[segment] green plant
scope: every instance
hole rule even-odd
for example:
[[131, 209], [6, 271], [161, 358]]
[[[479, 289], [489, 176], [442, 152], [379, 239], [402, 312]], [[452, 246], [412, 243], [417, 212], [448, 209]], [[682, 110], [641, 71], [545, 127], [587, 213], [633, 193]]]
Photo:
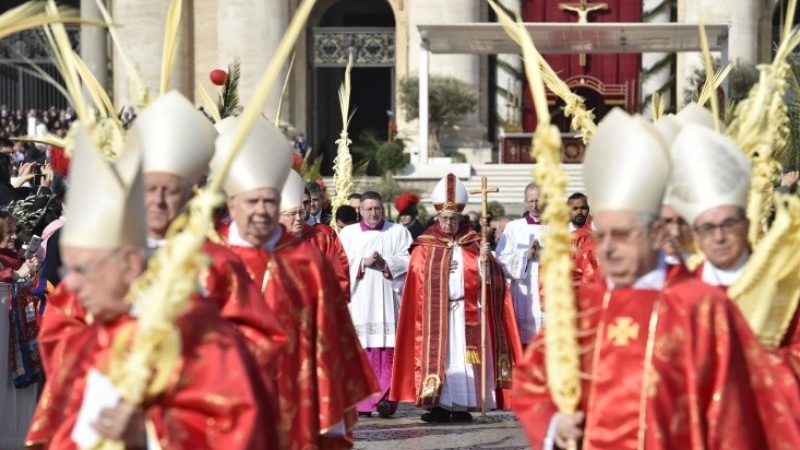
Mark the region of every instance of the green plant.
[[492, 217], [497, 218], [505, 216], [505, 210], [501, 203], [494, 201], [490, 201], [487, 205], [487, 209], [489, 213]]
[[403, 170], [409, 164], [409, 155], [404, 152], [404, 146], [401, 141], [382, 142], [377, 151], [375, 157], [377, 164], [382, 174], [395, 174]]
[[452, 163], [465, 163], [467, 162], [466, 157], [465, 155], [457, 151], [455, 151], [450, 155]]
[[[759, 76], [758, 70], [754, 64], [737, 60], [728, 76], [728, 90], [726, 100], [726, 109], [748, 97], [751, 88], [758, 82]], [[706, 78], [706, 72], [704, 66], [700, 65], [693, 68], [689, 76], [687, 85], [683, 93], [684, 97], [684, 102], [688, 103], [696, 100], [703, 88]], [[720, 67], [720, 59], [715, 57], [712, 61], [713, 71], [718, 71]]]
[[362, 132], [357, 139], [357, 143], [351, 146], [351, 152], [358, 157], [359, 163], [366, 166], [366, 173], [373, 175], [383, 175], [389, 173], [399, 173], [409, 162], [409, 155], [403, 152], [405, 146], [402, 140], [387, 141], [383, 141], [378, 138], [376, 132], [370, 128]]
[[[474, 87], [456, 77], [432, 75], [429, 80], [429, 118], [430, 154], [436, 156], [441, 156], [441, 148], [439, 144], [439, 137], [444, 126], [454, 125], [470, 113], [474, 112], [479, 100]], [[415, 76], [407, 76], [399, 81], [399, 101], [407, 120], [410, 121], [419, 118], [419, 78]]]

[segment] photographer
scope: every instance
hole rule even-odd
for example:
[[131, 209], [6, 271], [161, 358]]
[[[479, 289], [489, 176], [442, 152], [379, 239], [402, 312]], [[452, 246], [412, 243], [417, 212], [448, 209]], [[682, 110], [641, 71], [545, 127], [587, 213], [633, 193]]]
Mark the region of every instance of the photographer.
[[[37, 206], [42, 207], [50, 194], [50, 186], [53, 176], [52, 168], [48, 165], [40, 166], [35, 163], [27, 163], [22, 165], [19, 175], [14, 184], [11, 183], [11, 178], [13, 166], [10, 156], [4, 153], [0, 153], [0, 208], [5, 209], [11, 202], [22, 200], [32, 194], [36, 194], [37, 198], [36, 203], [41, 199], [41, 204]], [[30, 182], [30, 187], [23, 186], [26, 182]]]

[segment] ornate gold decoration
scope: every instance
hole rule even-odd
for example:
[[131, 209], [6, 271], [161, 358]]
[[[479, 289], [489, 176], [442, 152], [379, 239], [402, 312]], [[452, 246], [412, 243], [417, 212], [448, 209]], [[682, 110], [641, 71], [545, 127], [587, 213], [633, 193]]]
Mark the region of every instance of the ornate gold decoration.
[[613, 341], [615, 346], [627, 346], [630, 342], [638, 337], [640, 325], [634, 321], [631, 317], [618, 317], [615, 321], [609, 328], [606, 336]]

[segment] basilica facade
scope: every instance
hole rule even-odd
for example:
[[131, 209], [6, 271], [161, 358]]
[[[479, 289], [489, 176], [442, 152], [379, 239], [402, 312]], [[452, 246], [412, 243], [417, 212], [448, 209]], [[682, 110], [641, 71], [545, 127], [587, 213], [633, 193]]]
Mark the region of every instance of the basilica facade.
[[[407, 120], [398, 104], [397, 85], [403, 77], [419, 73], [421, 40], [417, 25], [435, 23], [474, 23], [495, 21], [486, 2], [480, 0], [319, 0], [297, 44], [295, 62], [289, 74], [289, 61], [285, 62], [282, 77], [289, 77], [280, 117], [304, 135], [322, 156], [330, 162], [341, 124], [336, 90], [341, 82], [348, 55], [354, 54], [352, 105], [357, 109], [351, 127], [351, 137], [369, 129], [383, 140], [395, 129], [414, 146], [417, 123]], [[205, 0], [184, 2], [180, 49], [171, 86], [200, 103], [199, 85], [214, 96], [218, 88], [208, 78], [213, 69], [225, 69], [237, 56], [242, 62], [240, 96], [245, 103], [251, 96], [266, 65], [297, 8], [300, 0]], [[768, 61], [786, 0], [500, 0], [508, 11], [519, 14], [526, 22], [691, 22], [729, 24], [727, 60]], [[647, 111], [652, 94], [659, 91], [673, 108], [680, 105], [686, 75], [700, 64], [698, 54], [588, 55], [549, 55], [547, 59], [600, 116], [616, 105], [632, 111]], [[479, 99], [477, 110], [465, 118], [455, 131], [443, 137], [454, 147], [492, 147], [503, 133], [532, 131], [534, 125], [518, 55], [433, 55], [430, 60], [431, 74], [456, 76], [474, 87]], [[165, 16], [170, 2], [163, 0], [107, 0], [121, 43], [151, 90], [158, 89]], [[80, 50], [90, 67], [114, 94], [118, 104], [125, 103], [128, 82], [120, 53], [110, 42], [105, 30], [93, 29], [81, 31]], [[276, 117], [283, 83], [277, 83], [263, 112], [269, 117]], [[77, 0], [84, 16], [100, 17], [94, 0]], [[481, 157], [488, 162], [498, 162], [497, 145]]]

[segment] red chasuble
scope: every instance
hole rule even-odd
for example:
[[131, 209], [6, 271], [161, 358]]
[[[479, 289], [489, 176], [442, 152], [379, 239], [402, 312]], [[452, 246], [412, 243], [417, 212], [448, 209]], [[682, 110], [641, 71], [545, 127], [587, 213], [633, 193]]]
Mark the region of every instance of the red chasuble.
[[[87, 326], [87, 315], [74, 293], [67, 291], [64, 285], [59, 285], [55, 292], [49, 296], [39, 335], [40, 352], [47, 379], [35, 412], [26, 440], [30, 445], [45, 445], [50, 441], [55, 424], [59, 423], [72, 412], [65, 403], [72, 384], [84, 374], [74, 371], [78, 356], [75, 350], [84, 346], [81, 333]], [[287, 339], [274, 314], [263, 302], [258, 288], [253, 285], [241, 260], [224, 246], [207, 242], [204, 246], [205, 251], [212, 259], [204, 289], [198, 296], [218, 307], [222, 317], [234, 324], [244, 337], [248, 347], [265, 379], [273, 371], [275, 358]]]
[[[239, 332], [219, 316], [218, 308], [206, 303], [195, 301], [176, 323], [181, 335], [181, 350], [176, 372], [164, 391], [154, 398], [146, 398], [142, 405], [145, 420], [151, 422], [161, 448], [193, 450], [198, 449], [265, 449], [281, 439], [278, 427], [272, 426], [277, 419], [277, 408], [265, 389], [258, 369]], [[67, 401], [68, 410], [73, 413], [62, 416], [62, 421], [54, 426], [54, 433], [49, 444], [50, 448], [67, 450], [77, 448], [70, 436], [76, 421], [85, 388], [85, 375], [92, 367], [107, 375], [110, 367], [114, 340], [119, 334], [131, 332], [136, 325], [135, 319], [125, 316], [109, 324], [95, 323], [83, 329], [75, 338], [86, 345], [76, 350], [80, 358], [75, 370], [79, 375], [70, 386]]]
[[[454, 243], [462, 247], [467, 358], [477, 358], [476, 363], [480, 362], [480, 334], [478, 302], [481, 294], [479, 275], [480, 236], [465, 225], [461, 226], [455, 236], [445, 236], [436, 223], [420, 235], [411, 247], [411, 258], [401, 302], [390, 394], [390, 399], [394, 401], [414, 402], [418, 406], [435, 406], [439, 399], [442, 383], [437, 384], [435, 393], [426, 392], [426, 381], [434, 376], [439, 380], [443, 380], [448, 340], [449, 267]], [[498, 408], [510, 409], [511, 367], [521, 358], [522, 348], [514, 317], [512, 300], [500, 266], [492, 256], [490, 260], [490, 276], [487, 280], [487, 302], [491, 306], [488, 310], [488, 346], [493, 355], [494, 367], [486, 369], [494, 371], [495, 389]]]
[[[602, 287], [582, 288], [579, 299], [581, 346], [584, 350], [581, 359], [581, 371], [588, 376], [584, 381], [579, 409], [587, 413], [583, 450], [632, 449], [721, 449], [738, 450], [800, 448], [800, 434], [788, 410], [786, 396], [777, 386], [765, 361], [766, 355], [736, 308], [720, 291], [695, 280], [686, 280], [667, 287], [664, 291], [624, 289], [608, 291]], [[556, 410], [546, 386], [544, 336], [540, 335], [527, 350], [523, 361], [514, 371], [514, 409], [534, 450], [542, 448], [547, 428]]]
[[[800, 308], [795, 311], [779, 346], [775, 348], [766, 348], [769, 363], [774, 373], [777, 385], [781, 387], [789, 400], [793, 415], [798, 422], [800, 422]], [[699, 279], [702, 279], [702, 274], [706, 263], [705, 261], [696, 268], [694, 275]], [[726, 292], [729, 286], [716, 286], [722, 292]]]
[[[343, 449], [352, 447], [352, 429], [357, 419], [355, 407], [360, 400], [380, 391], [357, 338], [341, 288], [333, 271], [327, 270], [322, 255], [309, 243], [300, 241], [284, 231], [272, 252], [252, 247], [230, 246], [231, 250], [242, 258], [255, 284], [263, 288], [263, 298], [275, 314], [290, 340], [279, 357], [274, 375], [281, 415], [281, 421], [288, 435], [288, 450], [321, 449]], [[339, 429], [345, 432], [343, 437], [326, 437], [321, 434]], [[229, 228], [220, 229], [221, 238], [227, 242]]]
[[312, 226], [305, 223], [300, 236], [301, 240], [310, 243], [319, 250], [326, 260], [334, 269], [338, 280], [347, 301], [349, 302], [350, 296], [349, 264], [347, 255], [334, 229], [328, 225], [319, 223]]

